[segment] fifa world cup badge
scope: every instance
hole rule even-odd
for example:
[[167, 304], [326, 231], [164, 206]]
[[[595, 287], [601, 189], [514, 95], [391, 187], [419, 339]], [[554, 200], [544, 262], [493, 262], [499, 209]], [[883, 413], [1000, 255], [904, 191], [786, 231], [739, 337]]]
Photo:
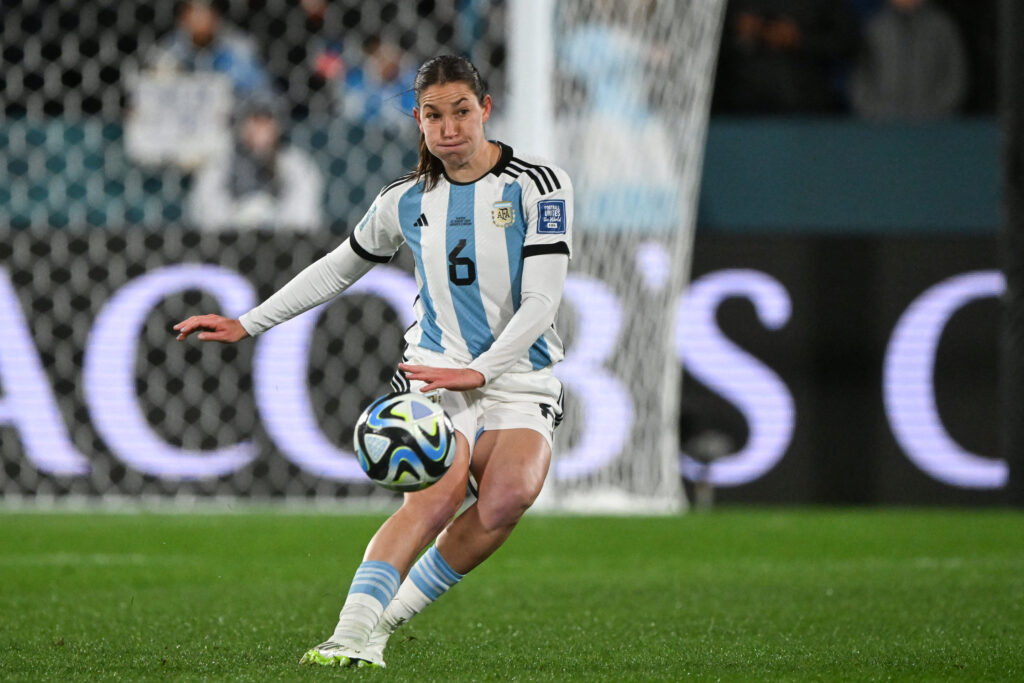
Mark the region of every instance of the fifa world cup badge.
[[494, 203], [492, 210], [492, 220], [495, 226], [501, 228], [506, 228], [513, 224], [515, 220], [515, 212], [511, 201], [500, 201]]

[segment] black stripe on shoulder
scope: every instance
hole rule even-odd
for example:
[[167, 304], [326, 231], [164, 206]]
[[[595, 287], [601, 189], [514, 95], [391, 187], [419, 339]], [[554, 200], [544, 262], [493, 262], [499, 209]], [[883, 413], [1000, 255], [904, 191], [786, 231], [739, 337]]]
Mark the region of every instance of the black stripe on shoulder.
[[536, 164], [531, 164], [522, 160], [519, 160], [521, 164], [536, 169], [546, 177], [549, 179], [551, 185], [556, 189], [561, 189], [561, 186], [554, 171], [550, 167]]
[[538, 255], [555, 254], [570, 255], [568, 244], [564, 242], [556, 242], [558, 243], [525, 245], [523, 249], [523, 258]]
[[557, 189], [561, 189], [561, 185], [554, 170], [549, 167], [545, 166], [539, 167], [548, 174], [556, 190]]
[[513, 159], [509, 166], [526, 173], [533, 181], [542, 195], [552, 192], [552, 188], [546, 177], [529, 164], [519, 159]]
[[365, 260], [376, 263], [386, 263], [390, 262], [392, 256], [379, 256], [371, 253], [359, 244], [354, 235], [350, 235], [348, 239], [353, 251], [359, 256]]
[[541, 195], [549, 193], [551, 189], [546, 180], [537, 174], [537, 172], [530, 168], [523, 168], [518, 166], [518, 160], [514, 160], [510, 162], [509, 167], [521, 172], [525, 172], [533, 181]]
[[555, 189], [561, 189], [561, 185], [555, 173], [550, 167], [527, 162], [519, 158], [512, 159], [522, 167], [533, 169], [542, 175], [548, 183], [548, 187]]
[[387, 185], [381, 190], [378, 196], [382, 196], [391, 190], [405, 182], [409, 181], [415, 177], [415, 173], [410, 171]]

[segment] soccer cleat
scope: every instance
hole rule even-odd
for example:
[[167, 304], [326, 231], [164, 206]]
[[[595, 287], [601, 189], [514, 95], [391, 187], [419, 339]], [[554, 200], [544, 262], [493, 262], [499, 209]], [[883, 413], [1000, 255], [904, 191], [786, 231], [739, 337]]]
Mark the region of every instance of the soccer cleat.
[[386, 668], [381, 656], [376, 657], [336, 642], [327, 641], [306, 652], [300, 660], [300, 664], [362, 668], [367, 667], [373, 667]]
[[383, 655], [386, 646], [391, 633], [385, 633], [375, 630], [371, 635], [366, 645], [361, 652], [360, 656], [375, 666], [382, 668], [386, 668]]

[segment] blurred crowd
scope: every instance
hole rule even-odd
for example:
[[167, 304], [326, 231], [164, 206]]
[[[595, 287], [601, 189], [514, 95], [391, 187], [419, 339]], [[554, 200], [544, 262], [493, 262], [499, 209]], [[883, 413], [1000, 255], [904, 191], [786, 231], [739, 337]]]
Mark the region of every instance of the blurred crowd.
[[293, 35], [284, 44], [290, 52], [284, 60], [268, 60], [264, 57], [270, 46], [282, 46], [287, 24], [282, 21], [257, 24], [259, 30], [230, 23], [223, 15], [222, 4], [214, 0], [183, 0], [178, 3], [176, 27], [145, 55], [143, 65], [146, 69], [182, 72], [216, 72], [226, 74], [240, 100], [252, 95], [275, 94], [288, 103], [288, 115], [301, 119], [312, 113], [337, 115], [343, 113], [349, 118], [366, 123], [391, 122], [396, 114], [411, 108], [411, 88], [416, 66], [413, 56], [401, 45], [402, 37], [343, 30], [345, 23], [358, 23], [358, 18], [327, 23], [328, 13], [341, 9], [325, 0], [300, 0], [293, 11], [301, 21], [300, 40]]
[[959, 115], [994, 111], [996, 95], [995, 1], [989, 0], [729, 0], [723, 31], [713, 107], [715, 113], [733, 115], [823, 115], [847, 113], [870, 120], [913, 122], [944, 119]]
[[[413, 80], [418, 62], [441, 50], [470, 55], [499, 91], [504, 73], [504, 11], [508, 0], [415, 0], [366, 3], [355, 0], [178, 0], [172, 3], [98, 1], [80, 25], [69, 2], [25, 4], [3, 0], [5, 23], [0, 105], [6, 117], [123, 117], [127, 122], [144, 110], [131, 84], [146, 78], [158, 83], [173, 75], [212, 75], [228, 84], [231, 104], [225, 145], [210, 145], [200, 164], [182, 165], [188, 191], [185, 215], [196, 226], [210, 230], [245, 227], [311, 230], [324, 225], [325, 168], [289, 139], [291, 126], [304, 121], [345, 121], [344, 125], [395, 137], [412, 134]], [[727, 0], [711, 113], [724, 116], [807, 115], [847, 115], [871, 120], [918, 122], [994, 112], [996, 101], [996, 0]], [[565, 76], [589, 91], [595, 107], [616, 93], [598, 71], [602, 61], [564, 59]], [[103, 27], [117, 32], [115, 44], [98, 38]], [[571, 55], [572, 36], [564, 36], [560, 56]], [[183, 100], [170, 104], [188, 110]], [[206, 104], [204, 90], [195, 101]]]
[[[176, 25], [143, 59], [145, 74], [214, 72], [227, 77], [234, 95], [230, 146], [220, 154], [212, 155], [199, 169], [188, 204], [188, 216], [192, 223], [203, 230], [262, 228], [313, 230], [323, 225], [320, 205], [325, 181], [310, 155], [284, 139], [284, 122], [314, 114], [337, 116], [364, 127], [409, 128], [414, 101], [412, 89], [416, 68], [413, 56], [386, 36], [370, 33], [358, 38], [358, 51], [346, 50], [340, 36], [327, 29], [328, 0], [300, 0], [298, 7], [306, 34], [304, 44], [292, 45], [288, 71], [275, 73], [261, 58], [261, 45], [270, 45], [279, 37], [281, 26], [267, 25], [263, 36], [225, 22], [219, 3], [209, 0], [184, 0], [178, 4]], [[301, 97], [285, 97], [296, 90]]]
[[[0, 167], [0, 219], [15, 226], [123, 223], [155, 225], [180, 219], [202, 229], [342, 229], [384, 183], [416, 153], [412, 84], [419, 62], [442, 51], [469, 55], [488, 73], [501, 73], [504, 46], [483, 38], [481, 31], [504, 31], [503, 3], [480, 0], [233, 0], [0, 0], [0, 151], [6, 154], [14, 189], [5, 192]], [[58, 148], [64, 138], [82, 151], [66, 156]], [[47, 122], [68, 128], [64, 134]]]

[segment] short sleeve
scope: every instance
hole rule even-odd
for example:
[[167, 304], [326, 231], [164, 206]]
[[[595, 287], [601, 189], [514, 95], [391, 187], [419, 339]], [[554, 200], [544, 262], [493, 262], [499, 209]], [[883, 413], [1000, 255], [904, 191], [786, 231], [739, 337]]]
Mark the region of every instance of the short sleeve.
[[373, 262], [385, 263], [389, 261], [404, 241], [397, 215], [397, 191], [385, 189], [377, 197], [350, 235], [349, 240], [353, 249], [360, 257]]
[[572, 258], [572, 239], [574, 208], [573, 203], [573, 188], [568, 174], [557, 166], [532, 166], [530, 175], [533, 182], [524, 183], [523, 203], [526, 216], [526, 233], [524, 241], [524, 257], [542, 254], [564, 254]]

